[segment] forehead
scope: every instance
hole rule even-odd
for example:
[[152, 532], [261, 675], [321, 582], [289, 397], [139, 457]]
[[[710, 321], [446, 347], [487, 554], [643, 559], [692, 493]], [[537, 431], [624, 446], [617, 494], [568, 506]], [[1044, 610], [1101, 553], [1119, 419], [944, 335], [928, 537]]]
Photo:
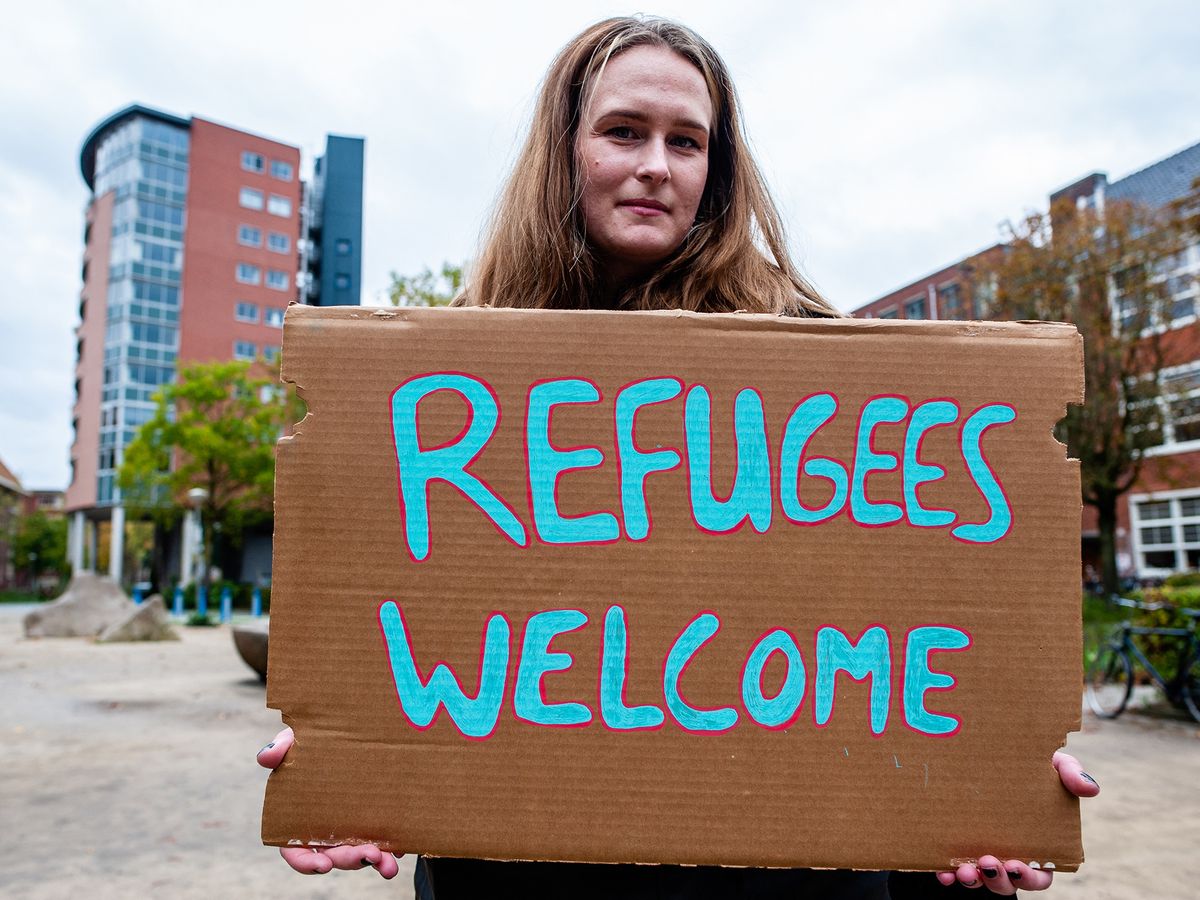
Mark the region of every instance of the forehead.
[[669, 48], [658, 46], [637, 46], [610, 58], [598, 78], [591, 95], [589, 106], [590, 117], [597, 118], [616, 110], [636, 112], [646, 115], [664, 116], [701, 123], [711, 129], [712, 105], [704, 76], [692, 62]]

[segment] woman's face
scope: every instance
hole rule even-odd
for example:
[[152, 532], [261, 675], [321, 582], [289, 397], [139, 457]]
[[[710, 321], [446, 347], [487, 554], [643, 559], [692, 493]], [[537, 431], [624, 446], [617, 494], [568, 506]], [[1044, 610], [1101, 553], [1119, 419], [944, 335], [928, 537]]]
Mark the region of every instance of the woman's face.
[[621, 281], [644, 274], [676, 251], [693, 225], [706, 182], [708, 170], [708, 146], [713, 110], [703, 75], [690, 61], [665, 47], [637, 46], [610, 59], [585, 110], [575, 147], [582, 179], [582, 207], [586, 238], [612, 278]]

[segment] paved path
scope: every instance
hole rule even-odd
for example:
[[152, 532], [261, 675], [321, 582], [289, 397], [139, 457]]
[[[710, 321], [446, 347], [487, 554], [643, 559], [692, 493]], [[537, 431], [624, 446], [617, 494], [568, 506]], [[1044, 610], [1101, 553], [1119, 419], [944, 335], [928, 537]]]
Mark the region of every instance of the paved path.
[[[282, 897], [411, 897], [411, 861], [391, 884], [368, 872], [340, 872], [330, 876], [305, 878], [292, 873], [258, 837], [264, 775], [252, 762], [255, 751], [279, 729], [278, 714], [265, 708], [262, 686], [234, 653], [228, 629], [184, 629], [182, 642], [144, 645], [98, 645], [82, 640], [21, 640], [19, 609], [0, 605], [0, 817], [9, 838], [7, 858], [0, 868], [0, 897], [59, 898], [79, 894], [98, 899], [148, 896], [169, 898]], [[1086, 718], [1084, 731], [1068, 742], [1104, 787], [1101, 797], [1084, 804], [1084, 835], [1088, 861], [1078, 875], [1062, 875], [1047, 897], [1191, 899], [1196, 896], [1195, 848], [1200, 839], [1200, 730], [1185, 722], [1129, 714], [1113, 724]]]

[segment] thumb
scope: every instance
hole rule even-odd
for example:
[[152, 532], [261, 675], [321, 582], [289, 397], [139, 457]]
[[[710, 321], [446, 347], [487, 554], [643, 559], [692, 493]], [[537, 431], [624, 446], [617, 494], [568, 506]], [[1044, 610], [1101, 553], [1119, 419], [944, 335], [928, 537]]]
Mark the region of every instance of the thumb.
[[286, 727], [269, 743], [257, 752], [256, 759], [259, 765], [271, 769], [276, 769], [282, 762], [286, 754], [294, 742], [294, 733], [291, 727]]

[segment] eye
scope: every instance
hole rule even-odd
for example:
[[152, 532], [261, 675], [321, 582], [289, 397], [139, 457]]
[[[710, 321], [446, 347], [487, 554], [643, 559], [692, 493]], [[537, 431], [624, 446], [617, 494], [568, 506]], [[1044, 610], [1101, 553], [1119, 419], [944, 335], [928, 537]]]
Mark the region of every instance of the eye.
[[625, 125], [617, 125], [609, 128], [605, 130], [604, 134], [619, 140], [629, 140], [634, 139], [638, 136], [632, 127]]
[[702, 149], [700, 142], [691, 137], [681, 135], [670, 139], [671, 145], [687, 149], [696, 150]]

